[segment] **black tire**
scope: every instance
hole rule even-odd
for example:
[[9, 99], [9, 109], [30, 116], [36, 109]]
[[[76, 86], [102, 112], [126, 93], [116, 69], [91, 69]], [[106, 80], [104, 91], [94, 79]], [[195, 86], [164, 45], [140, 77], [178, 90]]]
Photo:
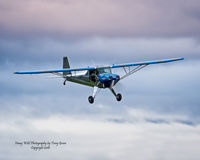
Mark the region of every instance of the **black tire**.
[[121, 101], [122, 97], [122, 96], [119, 92], [116, 96], [117, 101]]
[[89, 95], [88, 100], [90, 104], [94, 103], [94, 99], [91, 95], [90, 97]]

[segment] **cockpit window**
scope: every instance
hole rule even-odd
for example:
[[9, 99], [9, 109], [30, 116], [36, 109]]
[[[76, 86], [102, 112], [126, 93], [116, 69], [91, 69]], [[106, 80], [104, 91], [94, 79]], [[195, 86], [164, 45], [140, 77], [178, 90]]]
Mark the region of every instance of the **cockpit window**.
[[99, 74], [106, 73], [112, 73], [111, 70], [111, 68], [109, 67], [105, 67], [107, 68], [98, 68], [98, 70]]

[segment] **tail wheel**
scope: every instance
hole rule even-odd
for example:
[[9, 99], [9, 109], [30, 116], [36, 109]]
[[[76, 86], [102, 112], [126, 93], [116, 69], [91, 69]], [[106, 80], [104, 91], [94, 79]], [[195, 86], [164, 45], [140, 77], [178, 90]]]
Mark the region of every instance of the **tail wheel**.
[[89, 103], [92, 103], [90, 104], [94, 103], [94, 98], [91, 96], [89, 96], [88, 99]]
[[117, 101], [121, 101], [122, 97], [122, 96], [119, 92], [116, 96]]

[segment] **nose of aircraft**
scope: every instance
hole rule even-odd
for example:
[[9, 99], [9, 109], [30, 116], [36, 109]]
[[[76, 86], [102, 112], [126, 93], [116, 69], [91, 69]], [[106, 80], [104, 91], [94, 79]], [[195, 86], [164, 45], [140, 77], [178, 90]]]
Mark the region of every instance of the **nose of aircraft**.
[[116, 74], [113, 74], [105, 73], [98, 76], [100, 82], [102, 83], [107, 87], [109, 87], [114, 79], [115, 83], [115, 84], [120, 80], [120, 76]]

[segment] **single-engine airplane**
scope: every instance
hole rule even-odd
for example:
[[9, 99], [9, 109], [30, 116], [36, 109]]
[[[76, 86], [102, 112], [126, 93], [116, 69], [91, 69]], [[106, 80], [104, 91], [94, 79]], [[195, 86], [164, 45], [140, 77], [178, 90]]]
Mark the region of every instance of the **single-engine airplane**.
[[[15, 74], [44, 74], [51, 73], [60, 76], [65, 79], [64, 80], [64, 86], [66, 83], [66, 81], [68, 81], [85, 85], [93, 87], [93, 95], [88, 97], [88, 101], [92, 104], [94, 101], [96, 95], [101, 88], [109, 88], [116, 98], [117, 101], [121, 101], [122, 97], [122, 96], [119, 92], [118, 94], [114, 91], [113, 87], [121, 80], [136, 72], [145, 67], [152, 64], [166, 63], [176, 61], [182, 60], [185, 58], [177, 58], [161, 60], [149, 61], [144, 62], [140, 62], [125, 64], [116, 65], [100, 67], [99, 67], [77, 68], [73, 69], [70, 68], [69, 62], [67, 57], [63, 57], [63, 69], [57, 70], [38, 71], [24, 72], [15, 72]], [[120, 77], [120, 75], [112, 73], [112, 69], [116, 69], [114, 68], [123, 68], [125, 74]], [[85, 71], [85, 73], [81, 74], [76, 73], [81, 71]]]

